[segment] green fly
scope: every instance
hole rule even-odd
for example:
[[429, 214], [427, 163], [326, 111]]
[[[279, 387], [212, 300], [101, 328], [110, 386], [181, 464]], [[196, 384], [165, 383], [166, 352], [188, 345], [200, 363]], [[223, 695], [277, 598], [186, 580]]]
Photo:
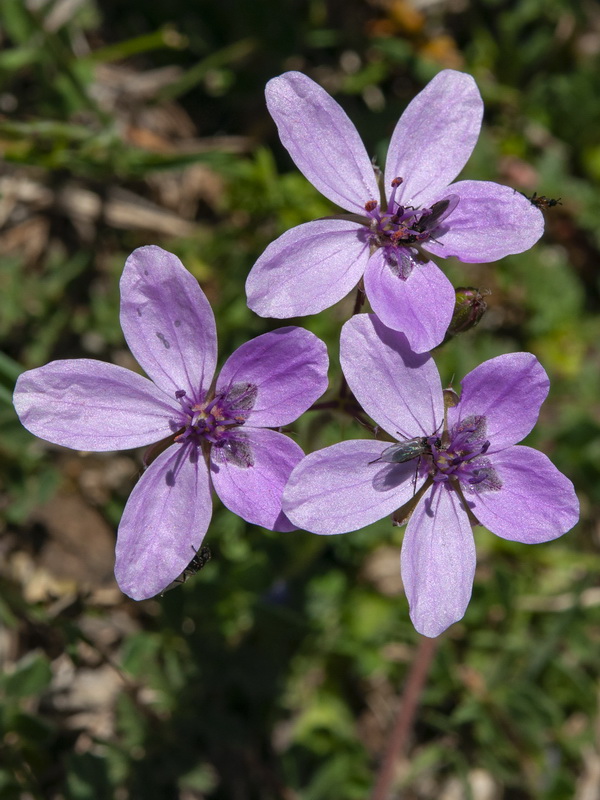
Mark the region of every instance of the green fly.
[[416, 490], [416, 483], [422, 456], [432, 455], [432, 446], [438, 448], [442, 447], [442, 441], [440, 437], [434, 436], [422, 437], [416, 437], [400, 442], [395, 443], [384, 449], [379, 457], [369, 464], [381, 462], [393, 464], [405, 463], [416, 458], [418, 459], [413, 480], [414, 493]]
[[441, 447], [441, 437], [417, 437], [401, 442], [395, 443], [384, 449], [380, 456], [370, 463], [384, 462], [389, 463], [404, 463], [416, 458], [432, 454], [431, 447]]

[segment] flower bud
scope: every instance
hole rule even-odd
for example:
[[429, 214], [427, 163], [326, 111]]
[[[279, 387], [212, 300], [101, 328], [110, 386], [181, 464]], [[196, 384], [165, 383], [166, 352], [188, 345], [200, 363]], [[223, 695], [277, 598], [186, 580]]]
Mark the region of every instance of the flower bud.
[[476, 326], [481, 319], [487, 308], [487, 304], [483, 298], [491, 293], [489, 289], [480, 290], [472, 287], [457, 287], [455, 291], [456, 293], [455, 308], [446, 336], [446, 340], [457, 334], [465, 332]]

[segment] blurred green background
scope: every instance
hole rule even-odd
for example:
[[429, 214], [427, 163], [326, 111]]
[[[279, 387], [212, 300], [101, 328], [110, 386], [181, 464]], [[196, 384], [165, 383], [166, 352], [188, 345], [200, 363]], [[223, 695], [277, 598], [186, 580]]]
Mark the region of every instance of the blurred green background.
[[[478, 328], [450, 342], [434, 354], [444, 380], [456, 380], [487, 357], [527, 349], [541, 358], [553, 385], [529, 444], [542, 449], [576, 483], [583, 520], [560, 541], [530, 547], [503, 541], [477, 528], [478, 567], [472, 601], [464, 619], [443, 635], [405, 758], [397, 764], [395, 797], [449, 800], [597, 800], [600, 780], [600, 532], [600, 4], [557, 0], [129, 0], [1, 0], [0, 9], [0, 548], [0, 799], [139, 800], [361, 800], [369, 794], [418, 640], [410, 622], [398, 570], [402, 531], [386, 521], [340, 538], [273, 533], [247, 524], [217, 504], [207, 539], [214, 557], [196, 577], [161, 598], [137, 604], [120, 594], [112, 578], [114, 537], [125, 501], [141, 470], [141, 453], [79, 454], [36, 440], [18, 425], [10, 400], [17, 373], [56, 358], [93, 357], [135, 368], [118, 326], [118, 281], [126, 256], [138, 245], [155, 243], [177, 253], [201, 283], [216, 312], [222, 361], [240, 343], [279, 324], [253, 316], [245, 306], [244, 279], [265, 245], [291, 226], [331, 212], [331, 207], [293, 167], [263, 103], [266, 80], [288, 69], [302, 69], [342, 103], [381, 165], [393, 127], [406, 104], [440, 68], [468, 70], [478, 82], [486, 107], [483, 134], [463, 175], [563, 199], [546, 213], [546, 236], [528, 253], [490, 265], [445, 264], [453, 283], [492, 289], [488, 312]], [[306, 451], [367, 433], [349, 418], [313, 411], [292, 428]], [[327, 313], [302, 321], [331, 346], [331, 386], [338, 386], [337, 339], [352, 306], [351, 297]]]

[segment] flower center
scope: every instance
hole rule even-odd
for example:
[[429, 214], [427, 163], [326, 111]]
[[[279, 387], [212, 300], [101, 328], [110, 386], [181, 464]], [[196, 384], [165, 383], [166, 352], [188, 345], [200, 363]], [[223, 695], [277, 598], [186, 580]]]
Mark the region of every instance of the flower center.
[[441, 224], [457, 206], [460, 198], [455, 194], [433, 203], [431, 207], [417, 208], [401, 205], [396, 199], [396, 191], [404, 180], [398, 176], [391, 182], [392, 190], [384, 213], [377, 201], [371, 200], [364, 205], [369, 219], [370, 244], [373, 249], [384, 248], [387, 263], [394, 273], [404, 280], [408, 278], [414, 267], [413, 256], [418, 254], [417, 246], [433, 238], [433, 234], [440, 228]]
[[253, 461], [245, 435], [239, 432], [239, 428], [244, 425], [256, 400], [257, 387], [249, 383], [237, 383], [209, 398], [197, 403], [189, 398], [184, 390], [177, 390], [176, 397], [182, 407], [182, 414], [179, 420], [173, 423], [178, 432], [173, 441], [180, 443], [191, 443], [199, 448], [204, 442], [219, 449], [223, 458], [237, 463], [241, 466], [251, 466]]
[[486, 437], [486, 420], [484, 416], [474, 415], [464, 419], [449, 432], [449, 443], [438, 445], [434, 437], [430, 437], [428, 441], [431, 452], [431, 459], [427, 470], [435, 483], [447, 482], [453, 479], [459, 481], [464, 489], [471, 492], [480, 492], [500, 489], [503, 484], [485, 454], [491, 444]]

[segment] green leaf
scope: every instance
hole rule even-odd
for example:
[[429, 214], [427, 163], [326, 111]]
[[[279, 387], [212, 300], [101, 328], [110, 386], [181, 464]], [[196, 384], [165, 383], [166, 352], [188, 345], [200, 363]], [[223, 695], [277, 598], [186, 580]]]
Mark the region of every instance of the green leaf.
[[13, 700], [29, 697], [39, 693], [48, 687], [52, 678], [52, 673], [48, 658], [41, 653], [33, 652], [23, 657], [17, 664], [13, 673], [5, 674], [0, 680], [0, 685], [6, 698]]

